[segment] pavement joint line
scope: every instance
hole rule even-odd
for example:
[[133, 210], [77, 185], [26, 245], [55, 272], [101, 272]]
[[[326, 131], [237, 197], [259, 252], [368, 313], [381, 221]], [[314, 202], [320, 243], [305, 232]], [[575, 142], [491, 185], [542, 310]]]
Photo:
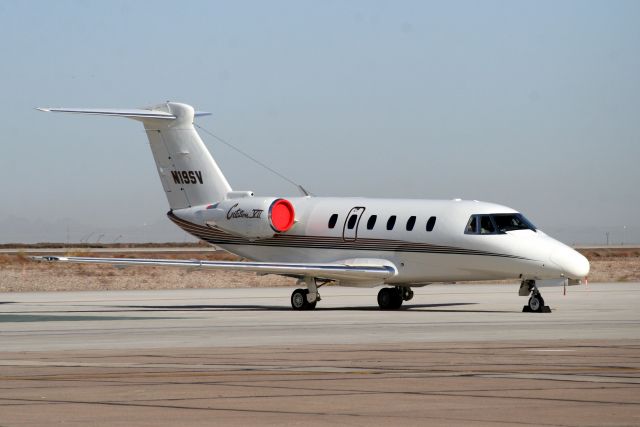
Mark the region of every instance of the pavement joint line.
[[[98, 405], [117, 406], [148, 407], [153, 407], [165, 409], [175, 409], [205, 411], [226, 412], [258, 413], [273, 414], [301, 415], [332, 416], [337, 417], [341, 416], [346, 417], [369, 417], [399, 419], [405, 419], [410, 417], [404, 416], [378, 414], [372, 415], [340, 412], [336, 413], [325, 412], [295, 411], [284, 411], [253, 409], [226, 408], [212, 407], [195, 407], [171, 405], [152, 405], [132, 404], [124, 402], [110, 401], [101, 402], [83, 401], [70, 401], [60, 400], [50, 401], [15, 399], [41, 404], [46, 402], [56, 404], [60, 403], [73, 404]], [[418, 416], [419, 419], [427, 419], [447, 421], [450, 420], [472, 422], [488, 422], [500, 424], [508, 424], [512, 425], [516, 424], [529, 425], [558, 426], [558, 424], [546, 424], [538, 422], [533, 423], [523, 422], [522, 421], [515, 423], [511, 421], [493, 420], [478, 420], [465, 418], [449, 417], [438, 417]]]

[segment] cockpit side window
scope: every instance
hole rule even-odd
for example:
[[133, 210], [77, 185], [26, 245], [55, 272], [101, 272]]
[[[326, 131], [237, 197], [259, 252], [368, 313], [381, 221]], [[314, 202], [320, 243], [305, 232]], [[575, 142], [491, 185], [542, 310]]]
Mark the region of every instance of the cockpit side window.
[[477, 216], [473, 215], [469, 220], [467, 225], [465, 229], [465, 234], [477, 234]]

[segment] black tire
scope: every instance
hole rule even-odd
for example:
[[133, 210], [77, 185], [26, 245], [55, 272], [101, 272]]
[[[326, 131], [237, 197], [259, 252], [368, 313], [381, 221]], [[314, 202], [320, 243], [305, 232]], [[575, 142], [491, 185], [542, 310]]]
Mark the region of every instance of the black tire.
[[403, 301], [401, 292], [394, 288], [384, 288], [379, 291], [377, 299], [380, 309], [385, 310], [390, 310], [397, 309], [401, 306]]
[[544, 308], [544, 301], [540, 294], [532, 294], [528, 302], [528, 305], [529, 309], [533, 312], [543, 312]]
[[392, 289], [393, 300], [393, 304], [392, 309], [399, 309], [402, 305], [404, 300], [402, 295], [402, 291], [399, 289]]
[[382, 288], [379, 292], [377, 297], [377, 301], [379, 306], [381, 310], [386, 310], [390, 309], [392, 298], [388, 288]]
[[[307, 310], [310, 304], [308, 303], [307, 298], [308, 290], [304, 289], [297, 289], [292, 292], [291, 298], [291, 305], [294, 310]], [[313, 305], [315, 306], [315, 302]]]

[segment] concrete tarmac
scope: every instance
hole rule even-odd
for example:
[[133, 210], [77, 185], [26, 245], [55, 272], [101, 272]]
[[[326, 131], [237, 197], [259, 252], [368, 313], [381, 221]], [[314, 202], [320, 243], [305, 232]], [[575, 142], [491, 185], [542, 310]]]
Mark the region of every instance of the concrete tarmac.
[[543, 294], [552, 314], [521, 313], [526, 298], [517, 296], [517, 285], [436, 285], [416, 290], [416, 297], [397, 312], [381, 312], [375, 302], [377, 289], [321, 288], [323, 299], [314, 312], [293, 312], [289, 307], [290, 289], [225, 289], [203, 290], [0, 294], [0, 426], [65, 424], [76, 425], [317, 425], [340, 424], [369, 425], [493, 425], [497, 424], [558, 425], [640, 425], [640, 283], [571, 286], [565, 297], [561, 288], [544, 289]]

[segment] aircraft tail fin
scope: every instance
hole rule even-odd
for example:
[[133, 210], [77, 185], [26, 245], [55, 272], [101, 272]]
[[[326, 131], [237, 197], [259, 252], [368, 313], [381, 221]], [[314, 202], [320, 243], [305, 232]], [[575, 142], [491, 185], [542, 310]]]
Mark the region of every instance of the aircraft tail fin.
[[168, 102], [145, 109], [91, 109], [69, 108], [36, 108], [41, 111], [124, 117], [143, 122], [162, 184], [171, 209], [179, 209], [214, 203], [225, 199], [231, 188], [225, 177], [198, 134], [193, 124], [194, 118], [211, 114], [204, 112], [196, 112], [190, 105]]

